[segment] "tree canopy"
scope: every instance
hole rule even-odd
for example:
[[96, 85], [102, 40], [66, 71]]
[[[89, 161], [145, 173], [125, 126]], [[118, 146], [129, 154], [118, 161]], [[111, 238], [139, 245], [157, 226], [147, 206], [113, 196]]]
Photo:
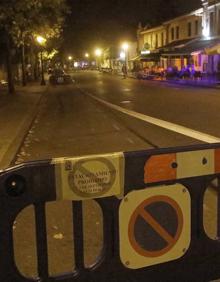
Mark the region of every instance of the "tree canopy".
[[[62, 30], [62, 26], [64, 21], [65, 15], [68, 11], [68, 7], [65, 0], [6, 0], [8, 1], [0, 0], [0, 35], [6, 55], [6, 62], [8, 77], [8, 85], [9, 93], [14, 93], [14, 78], [12, 64], [12, 50], [17, 49], [20, 53], [22, 68], [22, 83], [24, 87], [26, 84], [26, 75], [25, 46], [35, 46], [37, 36], [39, 35], [45, 38], [45, 39], [58, 38]], [[34, 69], [36, 69], [36, 60], [33, 60]]]
[[64, 21], [64, 16], [68, 9], [67, 5], [65, 0], [8, 0], [0, 3], [0, 27], [10, 36], [12, 40], [15, 45], [20, 45], [24, 40], [31, 36], [35, 34], [40, 34], [47, 38], [58, 36], [62, 28], [62, 25]]

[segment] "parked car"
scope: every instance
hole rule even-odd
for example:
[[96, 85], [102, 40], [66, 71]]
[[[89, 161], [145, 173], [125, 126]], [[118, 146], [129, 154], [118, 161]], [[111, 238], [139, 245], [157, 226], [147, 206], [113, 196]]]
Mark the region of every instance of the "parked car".
[[73, 82], [73, 81], [70, 75], [66, 74], [62, 69], [56, 69], [54, 70], [53, 70], [49, 78], [49, 82], [52, 84], [68, 84]]

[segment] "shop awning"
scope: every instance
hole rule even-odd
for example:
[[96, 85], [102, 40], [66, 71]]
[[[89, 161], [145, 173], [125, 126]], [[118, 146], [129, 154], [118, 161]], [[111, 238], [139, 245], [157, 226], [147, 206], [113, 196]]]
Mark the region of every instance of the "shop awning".
[[182, 46], [178, 46], [174, 47], [171, 49], [164, 52], [162, 52], [162, 57], [173, 56], [171, 57], [189, 56], [200, 53], [203, 54], [208, 54], [208, 51], [206, 50], [212, 50], [213, 53], [215, 49], [209, 49], [212, 48], [218, 45], [218, 48], [220, 48], [220, 38], [207, 39], [199, 38], [190, 41], [184, 45]]
[[129, 61], [133, 61], [148, 62], [156, 62], [160, 61], [160, 53], [152, 53], [154, 52], [147, 54], [142, 54], [136, 57], [129, 60]]
[[181, 48], [185, 46], [187, 44], [193, 40], [191, 39], [186, 39], [182, 40], [174, 41], [162, 47], [160, 47], [160, 50], [164, 52], [174, 50], [177, 48]]
[[133, 58], [129, 59], [129, 61], [139, 61], [140, 57], [140, 55], [137, 56]]

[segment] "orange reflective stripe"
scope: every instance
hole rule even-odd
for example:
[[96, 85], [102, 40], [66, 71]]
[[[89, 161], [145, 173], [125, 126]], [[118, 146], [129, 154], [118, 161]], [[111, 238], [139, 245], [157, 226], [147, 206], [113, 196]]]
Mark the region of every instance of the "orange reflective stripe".
[[177, 166], [176, 161], [176, 154], [163, 154], [159, 155], [151, 156], [147, 162], [145, 163], [144, 172], [144, 182], [147, 183], [157, 182], [176, 179], [176, 170]]
[[220, 173], [220, 149], [215, 149], [215, 173]]

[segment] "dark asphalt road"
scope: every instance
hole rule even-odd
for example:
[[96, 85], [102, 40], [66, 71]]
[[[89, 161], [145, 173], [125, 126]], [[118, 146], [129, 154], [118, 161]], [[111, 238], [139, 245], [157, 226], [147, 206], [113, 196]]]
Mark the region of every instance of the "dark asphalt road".
[[[124, 151], [139, 150], [157, 147], [165, 147], [182, 146], [203, 143], [203, 142], [139, 120], [104, 106], [86, 94], [91, 94], [109, 102], [128, 109], [206, 133], [220, 137], [220, 117], [218, 113], [220, 109], [220, 90], [196, 88], [188, 88], [131, 79], [124, 80], [120, 77], [101, 74], [97, 72], [73, 73], [76, 83], [68, 86], [50, 86], [45, 98], [38, 116], [26, 137], [17, 158], [16, 163], [31, 160], [36, 160], [57, 157]], [[60, 203], [56, 204], [48, 204], [48, 239], [50, 259], [50, 272], [53, 274], [62, 272], [71, 271], [74, 259], [71, 251], [72, 241], [71, 217], [70, 204]], [[30, 206], [16, 221], [14, 228], [16, 252], [16, 256], [20, 270], [27, 275], [36, 275], [36, 251], [34, 247], [34, 225], [33, 210]], [[100, 209], [91, 201], [87, 201], [84, 207], [88, 212], [85, 221], [85, 229], [86, 263], [90, 264], [99, 253], [102, 239], [101, 229], [102, 225]], [[216, 202], [215, 192], [211, 191], [207, 196], [205, 203], [205, 216], [206, 228], [211, 236], [215, 238], [216, 230], [215, 214]]]
[[[220, 90], [208, 88], [186, 87], [179, 85], [167, 85], [166, 83], [129, 79], [125, 80], [120, 77], [113, 77], [107, 74], [103, 75], [99, 73], [90, 73], [87, 75], [76, 75], [76, 80], [81, 88], [84, 90], [110, 102], [147, 115], [188, 127], [192, 129], [197, 130], [220, 137], [220, 118], [219, 114], [220, 106]], [[129, 103], [125, 103], [125, 101], [129, 101]]]
[[154, 147], [165, 147], [182, 146], [202, 143], [203, 141], [194, 139], [131, 117], [104, 106], [87, 95], [89, 93], [104, 100], [124, 108], [172, 123], [215, 136], [220, 138], [220, 90], [210, 89], [180, 87], [159, 83], [129, 79], [124, 80], [120, 77], [96, 72], [73, 73], [76, 81], [75, 85], [50, 87], [46, 97], [46, 103], [42, 106], [41, 113], [27, 138], [19, 160], [25, 159], [36, 159], [87, 154], [147, 149]]

